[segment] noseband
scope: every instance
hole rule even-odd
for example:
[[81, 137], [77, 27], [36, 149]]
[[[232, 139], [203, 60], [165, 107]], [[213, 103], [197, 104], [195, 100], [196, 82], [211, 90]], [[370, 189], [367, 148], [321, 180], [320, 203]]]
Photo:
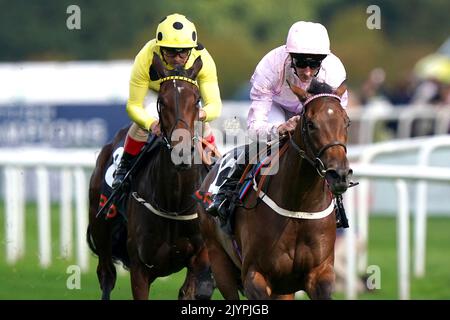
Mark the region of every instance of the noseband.
[[[300, 157], [306, 160], [315, 168], [319, 175], [323, 178], [327, 171], [327, 169], [321, 159], [320, 159], [326, 150], [332, 147], [339, 146], [343, 147], [347, 154], [347, 149], [345, 144], [338, 141], [334, 141], [324, 145], [312, 159], [307, 152], [309, 150], [304, 150], [298, 146], [290, 134], [290, 142], [294, 149], [299, 153]], [[308, 130], [306, 124], [306, 106], [312, 101], [320, 97], [329, 97], [336, 98], [340, 103], [341, 99], [338, 95], [327, 93], [321, 93], [310, 97], [304, 102], [302, 111], [301, 115], [302, 127], [302, 138], [304, 146], [309, 149], [310, 153], [314, 155], [314, 152], [310, 142], [309, 137]]]
[[[157, 110], [159, 118], [162, 137], [164, 141], [166, 146], [169, 150], [173, 150], [171, 138], [172, 134], [175, 129], [178, 122], [182, 122], [189, 130], [190, 128], [189, 124], [185, 120], [180, 117], [179, 96], [180, 92], [179, 91], [180, 87], [177, 87], [176, 80], [179, 80], [194, 84], [198, 90], [198, 85], [196, 81], [187, 77], [181, 76], [169, 76], [161, 79], [161, 83], [172, 80], [174, 88], [175, 100], [176, 120], [174, 124], [170, 130], [169, 135], [165, 132], [164, 127], [162, 121], [161, 110], [163, 105], [161, 102], [160, 96], [158, 96], [157, 103]], [[191, 139], [195, 140], [196, 136]], [[198, 109], [198, 101], [196, 105]]]

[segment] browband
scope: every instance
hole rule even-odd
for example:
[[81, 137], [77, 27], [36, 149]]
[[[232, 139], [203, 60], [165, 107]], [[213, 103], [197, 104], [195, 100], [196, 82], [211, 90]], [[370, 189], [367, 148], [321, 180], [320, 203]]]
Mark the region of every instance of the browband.
[[194, 80], [187, 77], [181, 76], [169, 76], [164, 78], [163, 79], [162, 77], [161, 82], [163, 82], [171, 80], [180, 80], [191, 83], [192, 84], [198, 87], [198, 85], [197, 81]]
[[328, 97], [333, 97], [341, 101], [341, 97], [335, 94], [327, 93], [322, 93], [311, 96], [302, 104], [305, 106], [310, 102], [315, 99], [321, 97], [327, 96]]

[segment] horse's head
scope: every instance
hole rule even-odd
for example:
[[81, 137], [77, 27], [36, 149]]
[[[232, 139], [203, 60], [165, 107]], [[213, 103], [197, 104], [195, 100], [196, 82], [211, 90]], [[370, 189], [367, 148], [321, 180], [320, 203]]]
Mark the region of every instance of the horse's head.
[[335, 91], [327, 84], [318, 82], [313, 80], [307, 92], [298, 87], [291, 85], [291, 88], [298, 97], [304, 106], [301, 113], [301, 117], [291, 141], [299, 150], [300, 154], [314, 166], [319, 174], [327, 180], [331, 190], [334, 194], [339, 195], [345, 192], [349, 186], [350, 178], [352, 174], [346, 154], [346, 148], [348, 129], [350, 122], [349, 118], [339, 102], [346, 89], [345, 82]]
[[158, 111], [161, 131], [167, 147], [172, 151], [172, 159], [178, 168], [183, 169], [189, 168], [192, 163], [192, 158], [194, 153], [195, 121], [198, 120], [200, 95], [198, 86], [195, 80], [203, 64], [200, 56], [197, 58], [191, 68], [185, 69], [180, 66], [176, 66], [174, 70], [168, 70], [162, 62], [159, 56], [155, 52], [152, 64], [162, 81], [160, 87], [158, 98]]

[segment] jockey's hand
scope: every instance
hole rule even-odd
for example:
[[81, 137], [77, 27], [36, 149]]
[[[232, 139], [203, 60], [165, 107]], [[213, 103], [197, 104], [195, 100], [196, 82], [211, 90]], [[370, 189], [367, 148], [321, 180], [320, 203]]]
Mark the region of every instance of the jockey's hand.
[[159, 136], [161, 134], [160, 125], [159, 121], [154, 121], [156, 122], [153, 122], [150, 128], [151, 133], [156, 134], [154, 135]]
[[277, 129], [280, 136], [283, 135], [285, 135], [289, 133], [293, 133], [296, 127], [299, 120], [300, 120], [300, 116], [298, 115], [296, 115], [287, 120], [287, 121], [279, 126], [278, 127]]
[[202, 109], [200, 109], [199, 112], [199, 120], [201, 121], [205, 121], [207, 116], [206, 112]]

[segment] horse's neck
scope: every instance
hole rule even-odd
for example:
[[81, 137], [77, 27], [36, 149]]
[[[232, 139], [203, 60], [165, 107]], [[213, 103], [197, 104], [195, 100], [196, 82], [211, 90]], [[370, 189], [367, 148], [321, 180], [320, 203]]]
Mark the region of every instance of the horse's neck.
[[[280, 160], [279, 173], [275, 175], [271, 184], [276, 186], [273, 192], [269, 191], [269, 195], [273, 197], [275, 202], [280, 206], [287, 209], [297, 211], [317, 211], [326, 205], [329, 205], [329, 199], [328, 192], [326, 188], [325, 180], [319, 176], [316, 170], [305, 160], [301, 158], [293, 148], [289, 148], [284, 156]], [[274, 192], [276, 190], [280, 191]]]
[[194, 201], [191, 196], [198, 188], [200, 184], [200, 169], [198, 165], [193, 165], [190, 169], [182, 170], [177, 170], [170, 156], [170, 151], [163, 149], [159, 153], [143, 173], [145, 176], [141, 177], [143, 182], [140, 186], [145, 185], [145, 191], [147, 194], [148, 200], [158, 202], [154, 203], [164, 209], [173, 211], [182, 210], [193, 205]]

